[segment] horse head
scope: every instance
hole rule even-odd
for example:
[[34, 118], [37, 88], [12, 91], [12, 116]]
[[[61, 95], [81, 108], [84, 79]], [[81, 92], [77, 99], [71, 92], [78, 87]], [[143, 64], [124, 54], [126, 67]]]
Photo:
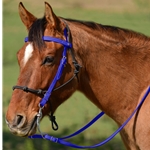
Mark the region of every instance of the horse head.
[[[37, 123], [36, 125], [37, 116], [39, 109], [39, 104], [45, 93], [44, 91], [47, 91], [54, 78], [59, 67], [60, 61], [61, 61], [64, 48], [64, 45], [58, 42], [43, 40], [43, 37], [50, 37], [64, 41], [66, 40], [64, 33], [66, 27], [66, 23], [60, 18], [55, 15], [50, 5], [45, 1], [45, 13], [43, 18], [38, 19], [28, 11], [25, 8], [21, 2], [19, 5], [19, 11], [20, 17], [23, 23], [26, 27], [28, 32], [28, 36], [25, 43], [22, 48], [18, 51], [17, 56], [18, 62], [20, 69], [20, 74], [18, 78], [17, 85], [14, 89], [10, 103], [8, 109], [6, 117], [6, 121], [11, 132], [19, 136], [28, 136], [34, 134], [36, 131]], [[60, 104], [62, 103], [77, 89], [78, 83], [76, 78], [72, 78], [72, 80], [62, 88], [57, 90], [53, 91], [47, 103], [43, 106], [42, 111], [43, 115], [41, 119], [47, 115], [51, 112], [53, 113]], [[67, 50], [66, 63], [63, 70], [62, 74], [60, 78], [56, 83], [55, 88], [56, 88], [62, 85], [74, 76], [74, 66], [72, 62], [72, 57]]]

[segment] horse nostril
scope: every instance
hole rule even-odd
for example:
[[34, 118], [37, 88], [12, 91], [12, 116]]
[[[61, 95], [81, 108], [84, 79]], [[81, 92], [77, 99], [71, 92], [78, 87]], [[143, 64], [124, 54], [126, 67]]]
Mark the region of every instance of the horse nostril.
[[19, 115], [16, 116], [15, 121], [15, 125], [19, 128], [23, 126], [25, 122], [25, 117], [24, 116], [19, 114]]
[[16, 116], [16, 122], [18, 126], [21, 122], [23, 118], [23, 116], [19, 115]]

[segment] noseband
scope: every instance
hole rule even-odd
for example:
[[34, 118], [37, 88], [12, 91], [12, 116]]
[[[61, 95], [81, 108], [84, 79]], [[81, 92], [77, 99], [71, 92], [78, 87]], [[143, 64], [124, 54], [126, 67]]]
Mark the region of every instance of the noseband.
[[[79, 71], [81, 66], [77, 62], [73, 53], [72, 45], [70, 35], [71, 35], [70, 30], [67, 24], [66, 25], [66, 29], [65, 27], [64, 32], [65, 40], [60, 39], [58, 38], [47, 36], [43, 36], [42, 40], [48, 42], [53, 42], [61, 44], [65, 47], [64, 48], [61, 61], [56, 74], [54, 78], [47, 91], [40, 89], [33, 89], [26, 86], [21, 86], [17, 85], [13, 86], [13, 90], [18, 89], [22, 90], [25, 92], [29, 92], [37, 95], [41, 97], [42, 97], [42, 99], [39, 104], [40, 110], [39, 108], [39, 112], [37, 116], [37, 125], [39, 125], [40, 120], [42, 117], [42, 110], [45, 105], [48, 101], [50, 97], [52, 92], [58, 90], [64, 86], [69, 83], [76, 77], [79, 82], [78, 75]], [[72, 62], [75, 68], [73, 76], [66, 82], [58, 87], [55, 88], [55, 86], [57, 82], [61, 77], [64, 67], [67, 61], [67, 50], [69, 50], [72, 57]], [[53, 116], [53, 114], [52, 109], [51, 109], [50, 119], [52, 123], [52, 128], [55, 130], [59, 129], [58, 128], [58, 126], [55, 120], [55, 116]], [[25, 42], [29, 42], [28, 37], [26, 37], [25, 40]], [[50, 107], [52, 108], [52, 106], [50, 100]], [[40, 129], [39, 130], [40, 132]]]

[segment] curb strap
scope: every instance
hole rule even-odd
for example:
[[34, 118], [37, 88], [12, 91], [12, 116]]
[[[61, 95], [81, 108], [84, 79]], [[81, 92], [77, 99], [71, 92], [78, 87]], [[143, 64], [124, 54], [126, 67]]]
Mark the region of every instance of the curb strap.
[[92, 125], [94, 123], [100, 118], [101, 118], [102, 115], [103, 117], [104, 112], [102, 112], [98, 115], [90, 122], [85, 126], [79, 130], [69, 136], [67, 136], [63, 138], [57, 138], [47, 134], [41, 135], [35, 135], [28, 137], [31, 138], [43, 138], [50, 141], [64, 145], [69, 147], [81, 149], [91, 148], [95, 148], [103, 145], [107, 143], [108, 142], [119, 133], [130, 120], [141, 107], [144, 102], [149, 94], [150, 92], [150, 85], [142, 98], [140, 102], [133, 112], [125, 122], [110, 136], [105, 140], [97, 144], [90, 146], [80, 146], [69, 142], [64, 140], [65, 139], [72, 137], [82, 132]]

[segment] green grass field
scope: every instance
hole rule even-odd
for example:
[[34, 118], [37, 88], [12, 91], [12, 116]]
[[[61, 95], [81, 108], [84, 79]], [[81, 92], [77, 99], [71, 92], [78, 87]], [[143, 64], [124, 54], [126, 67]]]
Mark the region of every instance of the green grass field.
[[[149, 0], [141, 1], [143, 0], [122, 0], [121, 2], [118, 0], [114, 0], [114, 3], [112, 4], [111, 0], [106, 1], [102, 0], [101, 3], [97, 0], [86, 0], [88, 1], [71, 0], [73, 1], [65, 0], [62, 2], [52, 0], [48, 2], [51, 3], [55, 13], [59, 16], [66, 18], [72, 18], [82, 20], [88, 20], [98, 22], [98, 23], [112, 25], [130, 29], [143, 33], [150, 36], [150, 4]], [[18, 0], [13, 1], [9, 0], [3, 0], [3, 116], [5, 116], [11, 95], [12, 91], [12, 86], [16, 84], [16, 82], [18, 75], [19, 69], [17, 64], [16, 53], [23, 44], [25, 35], [27, 35], [26, 30], [19, 18], [17, 7], [18, 7]], [[61, 137], [73, 132], [81, 127], [87, 123], [91, 119], [101, 111], [90, 102], [89, 102], [85, 96], [78, 92], [76, 92], [69, 100], [60, 106], [56, 112], [57, 119], [59, 126], [59, 131], [56, 132], [52, 131], [50, 122], [46, 117], [41, 123], [42, 131], [56, 136]], [[68, 150], [72, 150], [69, 148], [43, 140], [31, 140], [27, 138], [23, 138], [17, 137], [11, 134], [8, 130], [5, 123], [5, 118], [3, 118], [3, 150]], [[112, 120], [106, 116], [105, 116], [95, 124], [89, 129], [77, 137], [70, 140], [70, 141], [80, 145], [90, 145], [95, 144], [103, 140], [113, 133], [117, 128], [116, 124]], [[43, 1], [35, 1], [23, 0], [25, 6], [33, 13], [39, 17], [43, 17], [44, 5]], [[126, 150], [118, 134], [114, 139], [105, 145], [95, 149], [100, 150]]]

